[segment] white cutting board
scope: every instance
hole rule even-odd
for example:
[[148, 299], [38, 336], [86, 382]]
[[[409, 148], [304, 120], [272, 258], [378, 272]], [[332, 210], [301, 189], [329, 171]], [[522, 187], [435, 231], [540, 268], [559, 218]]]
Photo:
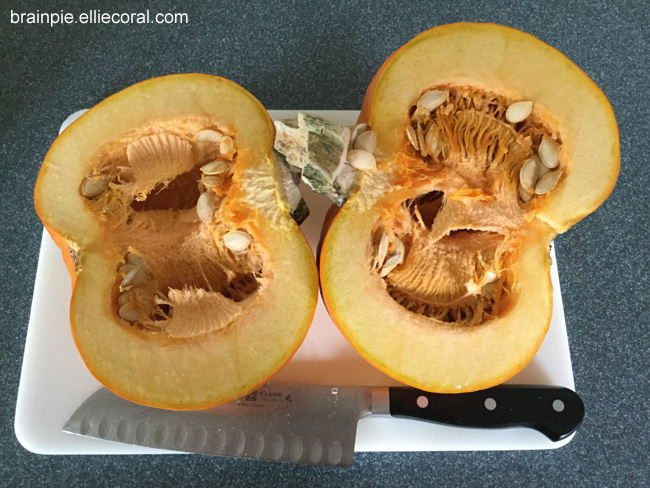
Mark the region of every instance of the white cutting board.
[[[65, 433], [60, 429], [81, 403], [101, 386], [87, 370], [73, 343], [69, 322], [70, 280], [58, 249], [44, 230], [37, 271], [16, 409], [15, 428], [17, 438], [26, 449], [41, 454], [162, 454], [168, 451], [132, 446]], [[359, 421], [355, 451], [511, 450], [557, 448], [568, 443], [575, 434], [557, 443], [552, 442], [539, 432], [524, 428], [498, 429], [494, 430], [461, 428], [409, 420], [375, 416]], [[272, 381], [317, 384], [386, 386], [400, 384], [378, 371], [358, 355], [339, 332], [319, 299], [314, 321], [304, 342], [291, 360], [273, 377]], [[553, 385], [574, 389], [574, 384], [563, 308], [554, 251], [552, 250], [553, 263], [551, 273], [554, 291], [554, 311], [549, 331], [538, 353], [529, 365], [507, 383]], [[330, 204], [328, 200], [309, 192], [304, 192], [312, 215], [301, 226], [314, 250], [318, 241], [325, 212]], [[356, 123], [358, 111], [308, 111], [340, 123], [351, 125]], [[274, 119], [295, 118], [297, 111], [269, 111]], [[79, 111], [66, 120], [64, 127], [79, 115]]]

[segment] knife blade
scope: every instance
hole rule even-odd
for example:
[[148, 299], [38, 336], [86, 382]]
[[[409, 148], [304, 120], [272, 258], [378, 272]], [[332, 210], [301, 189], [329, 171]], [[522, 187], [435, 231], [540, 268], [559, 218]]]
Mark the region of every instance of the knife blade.
[[486, 428], [525, 427], [537, 430], [553, 441], [564, 439], [576, 430], [584, 417], [584, 406], [579, 396], [570, 389], [559, 387], [516, 385], [503, 385], [476, 392], [457, 394], [438, 394], [405, 387], [357, 387], [269, 383], [235, 401], [204, 411], [170, 411], [139, 405], [126, 400], [103, 388], [92, 395], [82, 404], [63, 427], [65, 432], [111, 441], [182, 452], [333, 466], [351, 466], [353, 459], [357, 424], [359, 420], [370, 415], [386, 415], [448, 424], [463, 427]]

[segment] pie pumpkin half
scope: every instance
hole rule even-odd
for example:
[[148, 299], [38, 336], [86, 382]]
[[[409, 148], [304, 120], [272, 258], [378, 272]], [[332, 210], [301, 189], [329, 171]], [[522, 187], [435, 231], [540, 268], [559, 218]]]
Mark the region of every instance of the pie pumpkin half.
[[71, 125], [55, 141], [45, 158], [35, 188], [35, 210], [62, 251], [73, 281], [70, 315], [73, 339], [90, 372], [107, 388], [134, 402], [167, 409], [204, 409], [239, 397], [261, 385], [293, 355], [306, 335], [317, 303], [317, 273], [312, 251], [292, 217], [279, 181], [281, 174], [273, 154], [274, 127], [265, 109], [250, 93], [231, 81], [210, 75], [188, 74], [161, 77], [136, 84], [104, 100]]
[[496, 25], [463, 23], [438, 27], [422, 33], [394, 53], [383, 65], [367, 89], [359, 121], [374, 131], [376, 168], [362, 170], [351, 195], [334, 219], [324, 239], [320, 256], [321, 291], [331, 316], [346, 337], [364, 358], [392, 377], [413, 386], [435, 392], [466, 392], [494, 386], [515, 375], [533, 359], [547, 332], [552, 314], [549, 246], [553, 238], [596, 209], [612, 191], [619, 171], [619, 145], [617, 124], [610, 103], [594, 82], [564, 55], [534, 37], [511, 28]]

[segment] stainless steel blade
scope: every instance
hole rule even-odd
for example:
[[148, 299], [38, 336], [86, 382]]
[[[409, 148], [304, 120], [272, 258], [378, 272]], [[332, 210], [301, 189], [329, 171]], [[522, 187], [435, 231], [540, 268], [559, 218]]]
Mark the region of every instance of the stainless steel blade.
[[129, 444], [184, 452], [335, 466], [348, 466], [352, 464], [358, 419], [370, 413], [372, 390], [361, 387], [342, 387], [283, 384], [268, 384], [240, 399], [209, 410], [188, 412], [163, 410], [132, 403], [103, 388], [86, 400], [65, 425], [63, 430], [70, 433]]

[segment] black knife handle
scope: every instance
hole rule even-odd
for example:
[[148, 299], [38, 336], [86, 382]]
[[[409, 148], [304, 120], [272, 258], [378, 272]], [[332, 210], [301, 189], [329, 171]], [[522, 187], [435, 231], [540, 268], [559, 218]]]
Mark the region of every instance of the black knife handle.
[[578, 395], [573, 391], [564, 387], [516, 385], [502, 385], [488, 389], [470, 393], [448, 394], [432, 393], [410, 388], [394, 387], [389, 388], [390, 414], [395, 417], [411, 418], [466, 427], [497, 428], [521, 426], [538, 430], [554, 442], [564, 439], [577, 429], [584, 417], [584, 404]]

